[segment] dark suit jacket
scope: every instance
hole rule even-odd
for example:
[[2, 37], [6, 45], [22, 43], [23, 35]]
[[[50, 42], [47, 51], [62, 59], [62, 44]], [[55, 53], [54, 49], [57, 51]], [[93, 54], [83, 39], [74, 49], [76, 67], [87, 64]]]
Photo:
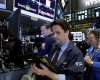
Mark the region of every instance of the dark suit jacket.
[[[79, 47], [74, 46], [74, 45], [70, 40], [68, 47], [69, 48], [66, 48], [64, 52], [62, 54], [56, 65], [58, 67], [58, 71], [57, 74], [65, 74], [66, 78], [66, 80], [83, 80], [84, 66], [84, 60], [82, 52], [77, 48]], [[56, 48], [50, 52], [49, 56], [50, 60], [53, 56], [56, 50]], [[45, 79], [39, 78], [41, 80], [50, 80], [45, 78], [43, 78]]]
[[[60, 58], [57, 62], [56, 66], [58, 67], [58, 74], [65, 74], [66, 76], [66, 80], [83, 80], [84, 66], [84, 58], [82, 52], [77, 48], [79, 47], [74, 46], [74, 45], [70, 40], [68, 47], [69, 48], [66, 48], [64, 52], [62, 54]], [[56, 48], [52, 51], [51, 52], [49, 56], [50, 60], [54, 54], [56, 50]]]

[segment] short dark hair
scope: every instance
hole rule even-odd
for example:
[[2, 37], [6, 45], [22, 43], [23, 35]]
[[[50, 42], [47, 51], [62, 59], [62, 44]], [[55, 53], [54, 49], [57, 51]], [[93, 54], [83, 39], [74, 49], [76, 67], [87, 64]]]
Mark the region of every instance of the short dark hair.
[[50, 29], [49, 28], [51, 29], [51, 25], [49, 23], [47, 24], [42, 25], [45, 26], [46, 29]]
[[53, 27], [55, 25], [60, 25], [63, 30], [65, 31], [70, 30], [70, 25], [66, 20], [62, 19], [57, 19], [59, 20], [56, 20], [51, 23], [51, 27]]
[[93, 30], [88, 33], [90, 34], [94, 34], [96, 40], [99, 41], [100, 41], [100, 31], [97, 30]]

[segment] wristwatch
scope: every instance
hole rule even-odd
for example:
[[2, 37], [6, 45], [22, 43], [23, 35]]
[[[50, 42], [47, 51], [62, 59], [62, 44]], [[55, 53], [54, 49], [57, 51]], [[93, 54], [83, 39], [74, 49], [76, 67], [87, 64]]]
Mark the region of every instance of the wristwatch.
[[91, 66], [93, 66], [93, 60], [91, 63]]

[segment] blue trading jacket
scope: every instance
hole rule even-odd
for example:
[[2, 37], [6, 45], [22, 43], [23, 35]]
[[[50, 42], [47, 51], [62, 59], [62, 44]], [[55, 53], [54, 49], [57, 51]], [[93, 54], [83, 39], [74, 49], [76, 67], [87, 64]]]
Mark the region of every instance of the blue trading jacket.
[[[96, 53], [94, 57], [93, 58], [93, 64], [92, 69], [90, 73], [90, 80], [100, 80], [100, 48]], [[92, 53], [93, 51], [93, 47], [90, 47], [89, 50], [88, 50], [86, 55], [87, 55], [91, 58]]]
[[54, 38], [53, 37], [54, 34], [50, 34], [43, 42], [41, 47], [40, 54], [43, 56], [47, 54], [49, 54], [49, 53], [52, 48], [52, 44], [56, 43], [55, 42]]

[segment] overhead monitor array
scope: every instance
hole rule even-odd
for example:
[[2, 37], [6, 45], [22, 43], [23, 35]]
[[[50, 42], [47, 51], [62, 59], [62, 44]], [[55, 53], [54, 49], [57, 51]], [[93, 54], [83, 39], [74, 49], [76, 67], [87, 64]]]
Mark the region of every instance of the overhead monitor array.
[[15, 0], [14, 2], [14, 6], [13, 10], [15, 11], [16, 9], [20, 7], [22, 9], [21, 12], [23, 14], [28, 15], [32, 17], [38, 18], [49, 21], [53, 21], [54, 20], [55, 10], [55, 0]]

